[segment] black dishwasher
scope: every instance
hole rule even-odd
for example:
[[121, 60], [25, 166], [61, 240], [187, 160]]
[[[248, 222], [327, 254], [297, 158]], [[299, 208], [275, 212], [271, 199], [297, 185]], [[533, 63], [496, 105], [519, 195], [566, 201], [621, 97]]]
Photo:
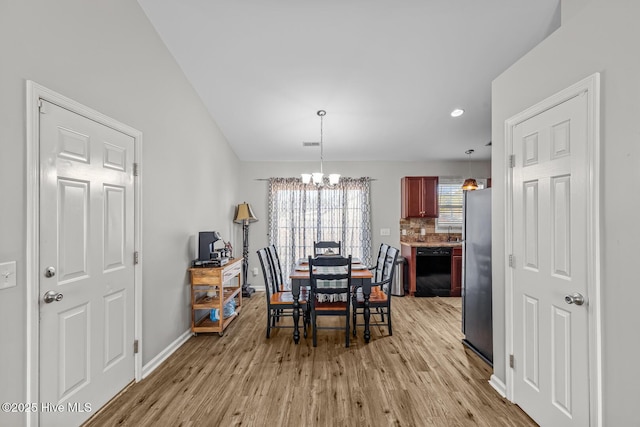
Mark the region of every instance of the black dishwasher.
[[416, 247], [416, 290], [414, 295], [417, 297], [433, 297], [437, 296], [446, 297], [450, 296], [451, 292], [451, 264], [452, 248], [448, 247]]

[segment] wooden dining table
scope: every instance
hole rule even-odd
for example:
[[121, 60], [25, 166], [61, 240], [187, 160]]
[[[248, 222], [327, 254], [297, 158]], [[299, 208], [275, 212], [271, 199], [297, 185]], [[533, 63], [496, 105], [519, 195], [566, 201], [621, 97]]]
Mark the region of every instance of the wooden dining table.
[[[294, 342], [298, 345], [300, 338], [299, 324], [300, 310], [299, 296], [301, 288], [310, 286], [310, 275], [307, 263], [302, 263], [295, 266], [290, 275], [293, 299], [294, 299], [293, 310], [293, 323], [294, 321], [293, 336]], [[356, 287], [361, 286], [364, 300], [364, 339], [367, 344], [370, 339], [370, 331], [369, 327], [370, 317], [369, 299], [370, 297], [373, 274], [368, 268], [358, 268], [359, 263], [353, 263], [351, 277], [352, 287]], [[306, 265], [308, 269], [300, 269], [300, 265]]]

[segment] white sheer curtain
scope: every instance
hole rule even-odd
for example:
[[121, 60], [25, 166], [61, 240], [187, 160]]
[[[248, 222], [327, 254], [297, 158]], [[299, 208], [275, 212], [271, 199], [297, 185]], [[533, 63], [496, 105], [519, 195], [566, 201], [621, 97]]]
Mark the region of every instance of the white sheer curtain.
[[284, 274], [288, 274], [297, 260], [312, 254], [314, 241], [328, 240], [341, 241], [343, 254], [359, 258], [368, 266], [371, 262], [371, 225], [370, 178], [341, 178], [339, 184], [333, 186], [325, 185], [317, 187], [312, 184], [305, 185], [297, 178], [270, 178], [269, 183], [269, 242], [277, 247]]

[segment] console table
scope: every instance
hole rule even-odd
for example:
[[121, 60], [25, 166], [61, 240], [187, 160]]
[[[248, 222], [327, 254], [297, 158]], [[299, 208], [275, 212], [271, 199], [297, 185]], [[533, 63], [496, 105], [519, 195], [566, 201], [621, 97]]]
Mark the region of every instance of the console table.
[[[229, 325], [240, 313], [242, 306], [242, 258], [235, 258], [222, 267], [202, 268], [189, 268], [191, 287], [191, 306], [192, 310], [191, 331], [195, 335], [200, 332], [216, 332], [221, 336]], [[234, 299], [236, 300], [235, 314], [224, 319], [224, 305]], [[210, 318], [210, 313], [212, 309], [219, 309], [220, 320], [214, 322]]]

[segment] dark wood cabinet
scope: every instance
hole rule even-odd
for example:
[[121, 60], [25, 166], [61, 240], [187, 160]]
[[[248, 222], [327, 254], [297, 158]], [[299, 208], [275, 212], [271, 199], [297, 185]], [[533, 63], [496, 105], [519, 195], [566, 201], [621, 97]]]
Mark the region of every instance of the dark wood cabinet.
[[457, 297], [461, 296], [462, 280], [462, 247], [454, 247], [453, 249], [451, 263], [451, 297]]
[[405, 258], [407, 265], [408, 278], [407, 279], [409, 286], [409, 295], [414, 296], [416, 289], [416, 268], [415, 264], [416, 260], [416, 248], [405, 244], [401, 244], [401, 255]]
[[401, 196], [402, 200], [401, 209], [401, 214], [402, 218], [437, 218], [439, 214], [437, 193], [438, 177], [405, 177], [401, 179]]
[[[401, 243], [401, 254], [405, 258], [407, 265], [407, 276], [409, 295], [416, 296], [418, 292], [418, 280], [422, 280], [423, 286], [426, 278], [429, 274], [429, 270], [425, 268], [422, 263], [420, 268], [417, 264], [426, 262], [433, 268], [448, 271], [450, 262], [450, 284], [444, 283], [444, 287], [438, 290], [433, 296], [443, 296], [460, 297], [462, 288], [462, 274], [463, 252], [461, 245], [456, 245], [451, 248], [451, 254], [450, 259], [439, 261], [433, 261], [438, 258], [426, 258], [420, 253], [424, 254], [424, 249], [437, 249], [438, 246], [451, 246], [446, 243], [440, 245], [437, 243], [418, 247], [408, 243]], [[432, 284], [434, 283], [443, 284], [440, 277], [436, 283], [432, 278], [427, 280]], [[430, 295], [418, 295], [421, 296], [432, 296]], [[428, 289], [430, 285], [426, 285]]]

